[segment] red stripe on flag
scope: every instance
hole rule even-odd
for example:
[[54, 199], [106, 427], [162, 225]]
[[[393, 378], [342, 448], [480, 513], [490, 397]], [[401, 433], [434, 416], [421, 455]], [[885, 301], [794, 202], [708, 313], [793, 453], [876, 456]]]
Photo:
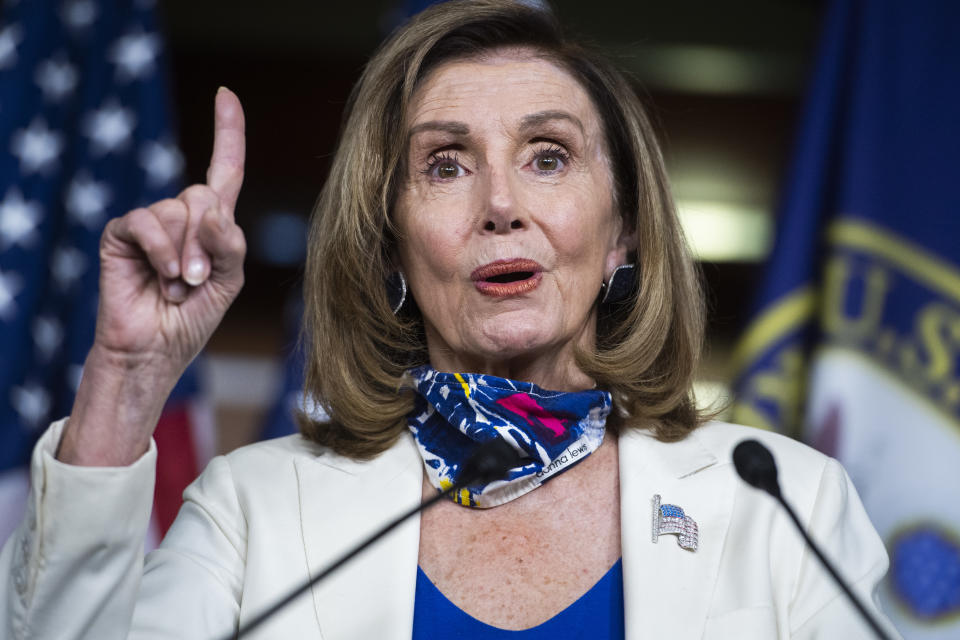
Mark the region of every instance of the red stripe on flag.
[[189, 403], [182, 403], [165, 409], [160, 419], [154, 435], [158, 452], [156, 481], [154, 501], [154, 521], [158, 528], [159, 538], [164, 535], [176, 516], [182, 502], [182, 492], [198, 475], [197, 455], [190, 422]]

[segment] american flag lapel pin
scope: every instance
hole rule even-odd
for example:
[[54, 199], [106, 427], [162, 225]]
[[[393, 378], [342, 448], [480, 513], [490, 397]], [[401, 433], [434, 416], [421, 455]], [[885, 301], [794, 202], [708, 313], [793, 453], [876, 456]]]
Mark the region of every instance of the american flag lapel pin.
[[678, 544], [684, 549], [696, 551], [698, 546], [698, 525], [691, 517], [686, 515], [683, 509], [676, 505], [670, 504], [661, 504], [661, 494], [654, 494], [653, 499], [652, 524], [652, 542], [657, 544], [659, 536], [666, 534], [678, 534]]

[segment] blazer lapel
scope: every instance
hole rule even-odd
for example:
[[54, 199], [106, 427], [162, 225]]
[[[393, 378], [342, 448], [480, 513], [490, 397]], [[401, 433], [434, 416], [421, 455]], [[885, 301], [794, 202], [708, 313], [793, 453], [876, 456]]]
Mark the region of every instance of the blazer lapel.
[[[358, 462], [328, 453], [311, 460], [297, 460], [301, 522], [306, 562], [312, 577], [394, 518], [417, 504], [421, 497], [422, 462], [411, 439], [402, 436], [395, 446], [371, 461]], [[312, 593], [321, 635], [326, 640], [357, 638], [409, 639], [411, 633], [419, 539], [419, 517], [413, 517], [314, 587]]]
[[[734, 492], [733, 485], [716, 474], [717, 457], [705, 447], [694, 432], [681, 442], [661, 443], [644, 431], [630, 430], [620, 436], [621, 528], [624, 574], [625, 624], [627, 639], [668, 637], [674, 640], [702, 638], [729, 524]], [[662, 504], [676, 504], [698, 523], [700, 544], [695, 552], [680, 548], [674, 535], [662, 535], [655, 544], [652, 540], [652, 501], [654, 494], [660, 494]]]

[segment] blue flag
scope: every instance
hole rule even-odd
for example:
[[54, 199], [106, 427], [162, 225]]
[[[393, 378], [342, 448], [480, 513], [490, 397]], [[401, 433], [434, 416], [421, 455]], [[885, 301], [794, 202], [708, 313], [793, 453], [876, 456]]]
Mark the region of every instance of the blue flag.
[[733, 357], [736, 370], [734, 420], [797, 435], [844, 462], [891, 554], [892, 567], [881, 594], [890, 615], [907, 638], [960, 638], [960, 413], [960, 126], [957, 116], [960, 99], [960, 4], [949, 0], [837, 0], [831, 3], [781, 212], [776, 241], [756, 313]]
[[[19, 518], [12, 495], [25, 488], [26, 468], [34, 442], [50, 421], [69, 414], [87, 352], [92, 344], [97, 305], [100, 233], [108, 220], [135, 208], [178, 193], [183, 163], [172, 133], [164, 54], [152, 2], [141, 0], [12, 0], [4, 3], [0, 36], [0, 523], [0, 543]], [[191, 371], [182, 390], [196, 385]]]

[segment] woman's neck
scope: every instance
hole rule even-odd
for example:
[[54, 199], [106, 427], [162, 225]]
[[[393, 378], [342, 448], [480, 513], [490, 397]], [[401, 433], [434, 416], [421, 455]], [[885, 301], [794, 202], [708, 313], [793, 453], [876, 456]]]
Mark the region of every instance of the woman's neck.
[[510, 358], [485, 357], [430, 349], [430, 364], [439, 371], [476, 373], [514, 380], [531, 382], [545, 389], [560, 391], [578, 391], [595, 387], [595, 382], [577, 367], [572, 347], [541, 354], [527, 354]]

